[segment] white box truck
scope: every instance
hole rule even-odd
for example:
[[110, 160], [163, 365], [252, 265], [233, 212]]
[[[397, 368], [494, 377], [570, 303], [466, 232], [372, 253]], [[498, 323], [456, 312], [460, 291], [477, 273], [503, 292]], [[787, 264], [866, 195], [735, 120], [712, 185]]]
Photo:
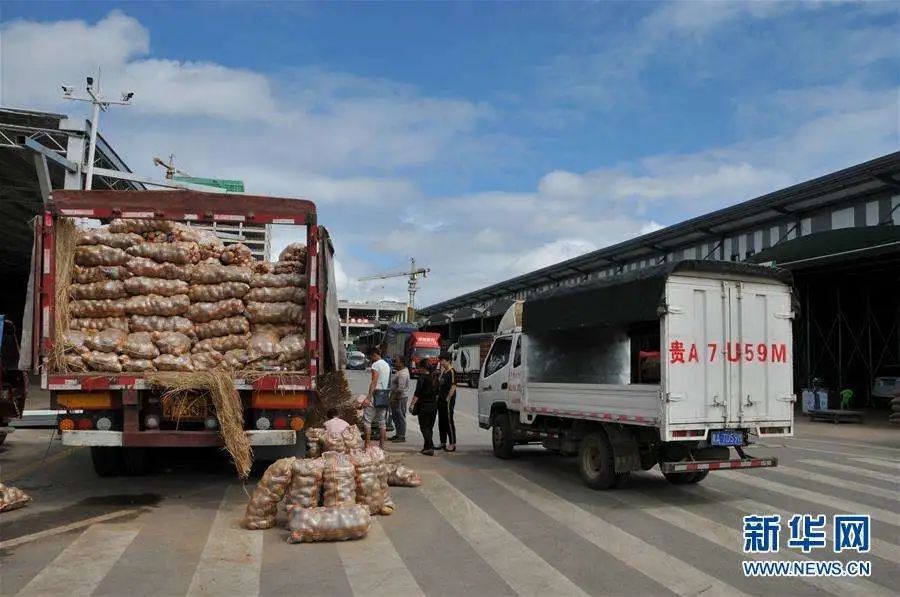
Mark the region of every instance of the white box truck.
[[[478, 389], [478, 421], [480, 428], [491, 429], [494, 454], [502, 459], [512, 457], [515, 445], [540, 442], [548, 449], [577, 456], [581, 476], [589, 487], [600, 489], [617, 485], [633, 471], [658, 467], [671, 483], [698, 483], [712, 470], [777, 466], [776, 458], [750, 456], [745, 450], [749, 439], [793, 435], [792, 321], [794, 314], [789, 273], [774, 268], [729, 262], [682, 261], [568, 288], [562, 288], [513, 305], [503, 319], [484, 364]], [[646, 358], [655, 359], [656, 367], [646, 367]]]

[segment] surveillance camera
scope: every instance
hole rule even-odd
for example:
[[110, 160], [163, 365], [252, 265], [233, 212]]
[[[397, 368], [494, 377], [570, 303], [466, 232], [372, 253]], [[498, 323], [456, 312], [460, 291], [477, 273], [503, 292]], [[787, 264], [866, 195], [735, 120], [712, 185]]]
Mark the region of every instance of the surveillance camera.
[[134, 96], [134, 92], [130, 92], [124, 93], [123, 91], [122, 96], [122, 101], [126, 102], [130, 101], [133, 97]]
[[73, 92], [74, 90], [72, 86], [62, 85], [61, 86], [62, 90], [65, 96], [70, 96]]
[[87, 87], [90, 88], [94, 85], [93, 84], [94, 80], [92, 76], [87, 76], [86, 79]]

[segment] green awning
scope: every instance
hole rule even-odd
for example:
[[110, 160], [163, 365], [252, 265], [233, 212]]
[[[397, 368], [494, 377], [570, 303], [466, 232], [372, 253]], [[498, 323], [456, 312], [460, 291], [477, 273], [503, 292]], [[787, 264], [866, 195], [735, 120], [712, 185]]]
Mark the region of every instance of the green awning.
[[749, 261], [756, 263], [771, 263], [787, 269], [799, 269], [842, 261], [868, 259], [874, 256], [893, 253], [900, 254], [900, 226], [891, 225], [885, 226], [845, 228], [816, 233], [781, 243], [752, 256]]

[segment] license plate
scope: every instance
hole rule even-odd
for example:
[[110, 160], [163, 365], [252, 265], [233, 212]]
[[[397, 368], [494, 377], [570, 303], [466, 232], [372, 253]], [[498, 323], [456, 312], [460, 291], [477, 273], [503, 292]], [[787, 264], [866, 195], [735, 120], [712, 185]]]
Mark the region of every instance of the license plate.
[[739, 431], [712, 431], [710, 435], [710, 443], [714, 446], [738, 446], [743, 444], [743, 433]]

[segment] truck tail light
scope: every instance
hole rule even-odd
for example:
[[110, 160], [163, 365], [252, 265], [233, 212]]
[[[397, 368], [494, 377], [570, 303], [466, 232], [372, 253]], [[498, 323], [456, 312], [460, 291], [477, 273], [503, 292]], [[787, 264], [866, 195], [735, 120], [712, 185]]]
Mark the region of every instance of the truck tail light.
[[101, 417], [96, 420], [96, 429], [103, 431], [109, 431], [112, 427], [112, 421], [107, 417]]
[[75, 429], [75, 421], [70, 418], [65, 418], [60, 421], [58, 425], [60, 431], [70, 431]]
[[255, 425], [258, 430], [267, 430], [271, 428], [271, 422], [269, 418], [262, 416], [257, 419]]
[[149, 415], [145, 416], [144, 421], [145, 427], [149, 429], [154, 429], [159, 428], [160, 422], [159, 416], [154, 414]]
[[111, 392], [67, 392], [58, 394], [57, 400], [58, 404], [68, 410], [113, 409], [113, 400]]
[[305, 427], [305, 422], [303, 418], [297, 417], [292, 417], [290, 420], [290, 428], [294, 431], [300, 431]]
[[282, 410], [301, 409], [307, 408], [308, 402], [308, 394], [305, 392], [288, 392], [266, 391], [260, 391], [254, 393], [251, 398], [251, 407], [255, 409], [278, 409]]
[[283, 416], [279, 416], [274, 418], [272, 426], [275, 429], [283, 430], [288, 428], [288, 418]]
[[82, 418], [78, 420], [76, 425], [79, 430], [88, 430], [92, 429], [94, 425], [92, 420], [89, 418]]
[[204, 421], [204, 425], [207, 430], [216, 430], [219, 426], [218, 420], [213, 416], [208, 416]]
[[672, 432], [672, 437], [676, 438], [703, 437], [705, 434], [705, 430], [676, 430]]

